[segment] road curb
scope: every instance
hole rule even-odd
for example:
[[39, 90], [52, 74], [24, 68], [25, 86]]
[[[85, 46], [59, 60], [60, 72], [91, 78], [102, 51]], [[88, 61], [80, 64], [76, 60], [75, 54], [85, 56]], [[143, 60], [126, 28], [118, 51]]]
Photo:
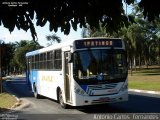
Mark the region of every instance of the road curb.
[[160, 92], [158, 91], [152, 91], [144, 90], [134, 89], [130, 89], [127, 91], [140, 93], [145, 93], [155, 95], [160, 95]]
[[11, 95], [16, 98], [17, 102], [9, 109], [12, 109], [16, 107], [21, 105], [21, 100], [17, 97], [15, 95]]
[[30, 102], [29, 102], [24, 98], [25, 99], [20, 99], [21, 102], [19, 106], [16, 106], [11, 109], [13, 110], [20, 110], [26, 108], [30, 106]]
[[20, 99], [19, 101], [22, 103], [18, 103], [18, 102], [10, 108], [10, 110], [5, 112], [5, 114], [9, 114], [14, 113], [21, 110], [30, 106], [30, 103], [28, 102], [23, 102], [25, 101]]

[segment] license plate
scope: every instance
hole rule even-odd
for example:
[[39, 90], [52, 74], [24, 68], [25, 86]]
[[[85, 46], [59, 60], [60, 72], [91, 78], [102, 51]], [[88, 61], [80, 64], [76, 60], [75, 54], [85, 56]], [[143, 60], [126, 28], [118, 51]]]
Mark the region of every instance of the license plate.
[[109, 98], [100, 98], [100, 101], [103, 102], [108, 102], [112, 100]]

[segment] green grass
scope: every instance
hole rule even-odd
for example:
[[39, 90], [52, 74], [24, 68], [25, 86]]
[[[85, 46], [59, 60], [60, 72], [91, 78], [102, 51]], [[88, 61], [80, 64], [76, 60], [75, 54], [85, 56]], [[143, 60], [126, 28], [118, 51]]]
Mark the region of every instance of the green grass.
[[134, 89], [147, 90], [160, 91], [160, 68], [152, 68], [148, 69], [144, 69], [137, 71], [133, 71], [133, 75], [131, 77], [130, 73], [128, 77], [129, 81], [129, 89]]
[[1, 93], [0, 96], [0, 112], [3, 111], [9, 110], [17, 101], [15, 97], [7, 93]]

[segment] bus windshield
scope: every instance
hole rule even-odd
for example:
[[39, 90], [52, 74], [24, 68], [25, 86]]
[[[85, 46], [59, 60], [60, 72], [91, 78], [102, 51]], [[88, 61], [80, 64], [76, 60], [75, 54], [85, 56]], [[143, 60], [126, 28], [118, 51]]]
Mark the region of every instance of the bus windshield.
[[94, 50], [88, 49], [90, 50], [78, 51], [74, 53], [73, 71], [74, 75], [74, 79], [80, 82], [80, 81], [84, 82], [85, 81], [91, 82], [95, 81], [102, 82], [112, 82], [125, 81], [127, 76], [127, 66], [126, 55], [124, 51], [125, 50], [108, 49], [106, 50], [102, 49]]

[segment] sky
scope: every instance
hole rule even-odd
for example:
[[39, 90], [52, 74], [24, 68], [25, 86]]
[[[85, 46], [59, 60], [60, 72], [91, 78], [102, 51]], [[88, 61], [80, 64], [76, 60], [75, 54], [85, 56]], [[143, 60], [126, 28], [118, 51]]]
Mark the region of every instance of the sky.
[[[65, 34], [61, 32], [60, 29], [55, 33], [54, 31], [50, 32], [49, 29], [49, 23], [45, 23], [47, 24], [44, 27], [40, 27], [35, 25], [36, 33], [37, 31], [38, 40], [39, 44], [43, 46], [47, 46], [47, 43], [49, 43], [46, 38], [46, 35], [50, 35], [55, 34], [61, 38], [62, 40], [62, 42], [67, 40], [74, 39], [78, 39], [82, 38], [81, 35], [81, 33], [82, 29], [78, 28], [77, 31], [74, 31], [71, 27], [70, 34], [68, 35], [63, 35]], [[32, 40], [32, 37], [29, 29], [27, 32], [23, 30], [19, 30], [15, 27], [14, 31], [10, 33], [9, 30], [2, 25], [1, 27], [0, 25], [0, 40], [2, 40], [6, 43], [13, 42], [17, 41], [18, 42], [21, 40]]]

